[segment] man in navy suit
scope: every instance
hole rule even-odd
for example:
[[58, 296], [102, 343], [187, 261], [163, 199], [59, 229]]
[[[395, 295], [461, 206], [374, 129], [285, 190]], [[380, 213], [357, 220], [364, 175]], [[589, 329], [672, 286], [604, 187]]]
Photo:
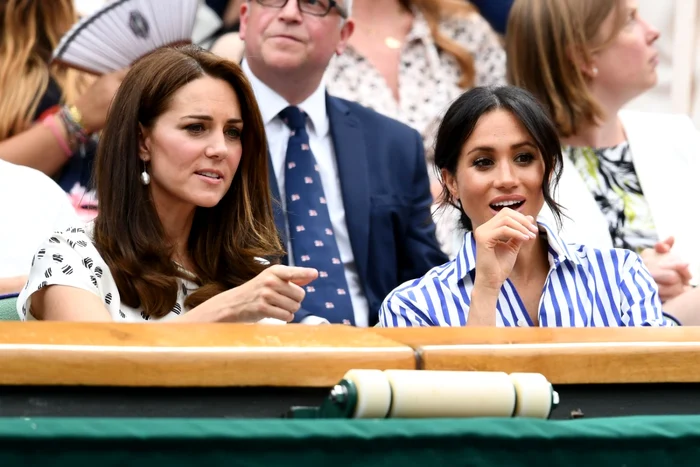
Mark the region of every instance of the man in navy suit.
[[[385, 296], [403, 282], [422, 276], [431, 268], [447, 261], [436, 240], [430, 209], [432, 200], [421, 137], [415, 130], [357, 104], [328, 95], [322, 82], [325, 70], [333, 55], [342, 53], [355, 26], [342, 0], [249, 0], [241, 6], [240, 36], [245, 42], [245, 54], [242, 66], [251, 83], [260, 107], [268, 138], [271, 169], [270, 173], [273, 195], [279, 202], [275, 215], [281, 238], [288, 252], [285, 262], [318, 268], [320, 277], [306, 288], [306, 296], [294, 321], [307, 324], [344, 323], [359, 326], [372, 326], [378, 321], [378, 310]], [[339, 268], [330, 290], [323, 290], [324, 278], [332, 276], [335, 265]], [[323, 203], [296, 211], [292, 206], [298, 206], [312, 198]], [[314, 245], [326, 252], [315, 256]], [[307, 237], [312, 228], [319, 232], [315, 237]], [[328, 261], [328, 268], [313, 262]], [[319, 301], [320, 293], [331, 293]], [[319, 190], [304, 193], [305, 188]]]

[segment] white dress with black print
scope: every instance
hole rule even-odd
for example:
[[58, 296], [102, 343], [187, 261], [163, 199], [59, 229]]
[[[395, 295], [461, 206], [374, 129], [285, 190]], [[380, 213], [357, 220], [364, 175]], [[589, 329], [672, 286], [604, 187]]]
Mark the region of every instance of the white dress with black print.
[[42, 288], [51, 285], [69, 286], [88, 291], [100, 297], [113, 320], [119, 322], [143, 322], [147, 320], [162, 321], [170, 320], [183, 313], [185, 297], [199, 287], [194, 282], [178, 278], [178, 294], [176, 304], [168, 314], [161, 318], [153, 318], [148, 316], [139, 309], [135, 309], [121, 303], [120, 295], [110, 270], [94, 246], [92, 240], [93, 223], [80, 228], [71, 228], [63, 232], [56, 232], [40, 246], [34, 257], [28, 280], [17, 301], [17, 310], [21, 320], [30, 320], [34, 319], [29, 312], [32, 294]]

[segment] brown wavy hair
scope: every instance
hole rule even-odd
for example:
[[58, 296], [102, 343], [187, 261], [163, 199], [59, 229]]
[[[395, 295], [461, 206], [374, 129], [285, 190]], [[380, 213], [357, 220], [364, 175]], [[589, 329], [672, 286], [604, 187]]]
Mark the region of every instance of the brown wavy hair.
[[440, 30], [440, 22], [455, 16], [467, 16], [478, 11], [475, 7], [462, 0], [400, 0], [402, 7], [410, 11], [412, 7], [418, 9], [425, 18], [436, 46], [440, 49], [453, 56], [460, 68], [461, 74], [458, 85], [464, 89], [472, 87], [475, 81], [475, 74], [474, 59], [470, 51], [466, 49], [458, 42], [444, 35]]
[[112, 103], [98, 149], [94, 174], [100, 211], [95, 221], [94, 237], [95, 245], [112, 272], [122, 301], [130, 307], [142, 307], [146, 315], [157, 318], [165, 316], [175, 305], [178, 291], [176, 277], [186, 277], [171, 260], [174, 247], [166, 238], [149, 190], [145, 190], [139, 179], [143, 164], [139, 157], [139, 125], [150, 129], [161, 114], [166, 112], [173, 96], [180, 88], [201, 77], [208, 76], [227, 81], [238, 96], [244, 123], [241, 137], [242, 157], [230, 188], [218, 204], [210, 208], [196, 207], [187, 247], [192, 259], [196, 281], [200, 287], [186, 298], [185, 307], [192, 308], [222, 292], [247, 282], [268, 267], [259, 257], [276, 262], [283, 254], [274, 221], [268, 176], [268, 152], [263, 121], [251, 87], [239, 66], [195, 46], [162, 48], [138, 60], [128, 72]]
[[[568, 137], [576, 134], [584, 124], [591, 123], [605, 116], [602, 109], [589, 90], [587, 78], [576, 60], [588, 64], [593, 54], [607, 46], [617, 35], [625, 24], [622, 0], [516, 0], [511, 9], [506, 33], [507, 79], [512, 84], [529, 90], [546, 106], [561, 136]], [[613, 11], [616, 15], [616, 23], [609, 38], [599, 38], [601, 25]]]
[[0, 40], [0, 140], [6, 139], [24, 131], [30, 127], [39, 102], [47, 89], [50, 76], [54, 79], [62, 90], [64, 102], [71, 105], [92, 79], [87, 75], [59, 64], [48, 64], [53, 50], [58, 44], [62, 35], [70, 29], [77, 19], [72, 0], [0, 0], [0, 29], [2, 33]]

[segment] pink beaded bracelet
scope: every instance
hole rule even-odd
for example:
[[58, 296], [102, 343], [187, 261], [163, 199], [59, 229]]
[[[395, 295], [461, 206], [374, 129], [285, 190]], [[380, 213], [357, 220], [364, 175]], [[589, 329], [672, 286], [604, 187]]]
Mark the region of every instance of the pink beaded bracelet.
[[42, 119], [41, 123], [49, 129], [52, 133], [57, 141], [59, 145], [66, 155], [67, 157], [71, 157], [73, 155], [73, 151], [71, 150], [67, 141], [62, 134], [56, 123], [55, 116], [52, 114]]

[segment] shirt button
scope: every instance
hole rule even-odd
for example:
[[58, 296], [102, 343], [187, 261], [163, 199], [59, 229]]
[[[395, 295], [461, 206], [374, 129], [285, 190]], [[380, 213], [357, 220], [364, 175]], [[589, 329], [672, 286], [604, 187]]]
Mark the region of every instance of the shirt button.
[[516, 324], [517, 324], [518, 327], [525, 327], [527, 326], [527, 322], [523, 319], [519, 319]]

